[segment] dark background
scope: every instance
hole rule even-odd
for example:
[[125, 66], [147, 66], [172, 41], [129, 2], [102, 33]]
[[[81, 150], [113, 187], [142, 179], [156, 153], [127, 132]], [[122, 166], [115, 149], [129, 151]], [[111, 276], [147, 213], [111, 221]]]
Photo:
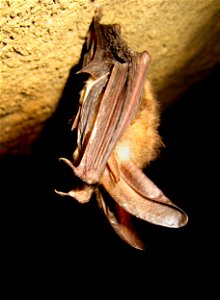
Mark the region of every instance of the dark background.
[[7, 209], [2, 209], [3, 219], [3, 234], [6, 238], [1, 245], [7, 251], [2, 257], [7, 266], [3, 276], [10, 282], [9, 292], [14, 291], [26, 294], [29, 289], [33, 295], [56, 292], [63, 282], [65, 287], [61, 289], [62, 293], [68, 290], [73, 297], [78, 293], [76, 299], [82, 299], [85, 294], [94, 292], [103, 295], [103, 299], [109, 298], [111, 292], [117, 299], [118, 291], [131, 296], [133, 291], [136, 299], [142, 294], [147, 299], [150, 292], [155, 296], [161, 294], [174, 298], [178, 295], [191, 295], [193, 289], [204, 290], [216, 267], [216, 258], [215, 254], [218, 234], [215, 233], [214, 217], [220, 197], [212, 192], [219, 186], [214, 184], [214, 176], [217, 180], [218, 176], [213, 174], [217, 161], [215, 142], [218, 138], [217, 127], [217, 104], [219, 100], [219, 66], [215, 67], [203, 81], [195, 85], [162, 114], [160, 132], [166, 147], [145, 172], [164, 192], [175, 203], [185, 210], [189, 217], [188, 225], [179, 229], [168, 229], [143, 222], [140, 226], [145, 235], [147, 248], [145, 252], [134, 249], [124, 243], [113, 231], [97, 206], [94, 196], [88, 204], [83, 205], [66, 197], [57, 196], [53, 191], [60, 180], [66, 182], [65, 171], [57, 160], [59, 156], [69, 155], [69, 142], [70, 136], [67, 132], [67, 121], [74, 108], [69, 109], [68, 105], [72, 105], [72, 84], [75, 79], [71, 74], [64, 91], [58, 111], [48, 123], [35, 145], [31, 154], [26, 156], [5, 157], [1, 159], [1, 202]]

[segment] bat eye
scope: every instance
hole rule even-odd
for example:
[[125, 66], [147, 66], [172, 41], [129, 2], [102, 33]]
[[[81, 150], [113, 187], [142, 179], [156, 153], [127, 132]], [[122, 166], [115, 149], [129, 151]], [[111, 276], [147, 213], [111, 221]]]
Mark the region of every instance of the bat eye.
[[121, 161], [126, 161], [130, 160], [131, 156], [131, 152], [128, 146], [122, 145], [120, 145], [117, 150], [117, 152], [118, 156]]

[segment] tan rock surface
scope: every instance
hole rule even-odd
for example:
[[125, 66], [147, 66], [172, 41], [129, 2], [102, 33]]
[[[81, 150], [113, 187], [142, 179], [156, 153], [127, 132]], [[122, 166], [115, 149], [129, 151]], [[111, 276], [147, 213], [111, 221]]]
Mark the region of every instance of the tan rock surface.
[[[69, 1], [63, 0], [1, 0], [1, 98], [0, 107], [1, 153], [18, 153], [27, 150], [32, 141], [36, 139], [45, 122], [55, 111], [70, 70], [78, 61], [84, 40], [95, 9], [94, 3], [88, 0]], [[220, 47], [219, 43], [220, 29], [220, 0], [176, 0], [170, 1], [154, 0], [132, 1], [104, 0], [98, 2], [103, 8], [102, 23], [120, 23], [122, 27], [122, 33], [131, 48], [137, 51], [147, 50], [152, 58], [149, 76], [153, 84], [155, 92], [163, 107], [175, 100], [186, 89], [194, 82], [204, 76], [220, 59]]]

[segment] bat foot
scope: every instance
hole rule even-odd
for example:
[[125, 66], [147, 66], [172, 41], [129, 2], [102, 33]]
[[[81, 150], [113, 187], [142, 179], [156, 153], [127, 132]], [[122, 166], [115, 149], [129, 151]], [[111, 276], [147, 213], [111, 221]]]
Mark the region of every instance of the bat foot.
[[101, 20], [102, 16], [102, 9], [99, 3], [97, 3], [99, 2], [95, 0], [94, 3], [96, 8], [95, 15], [95, 21], [98, 22]]

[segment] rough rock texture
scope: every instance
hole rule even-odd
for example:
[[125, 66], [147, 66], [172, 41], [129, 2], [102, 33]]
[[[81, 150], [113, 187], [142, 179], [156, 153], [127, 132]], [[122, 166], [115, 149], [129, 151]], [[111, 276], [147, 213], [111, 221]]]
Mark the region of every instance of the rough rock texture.
[[[0, 104], [1, 148], [0, 153], [19, 153], [26, 150], [37, 137], [45, 122], [55, 111], [70, 70], [78, 61], [83, 43], [95, 9], [94, 3], [88, 0], [27, 0], [1, 0], [1, 34], [2, 40], [1, 63], [1, 100]], [[136, 1], [100, 0], [99, 4], [103, 7], [102, 23], [120, 23], [122, 27], [122, 33], [131, 48], [137, 51], [147, 50], [152, 58], [149, 76], [153, 84], [156, 95], [163, 107], [175, 100], [181, 93], [193, 83], [206, 75], [213, 66], [220, 62], [220, 47], [219, 43], [220, 29], [220, 1], [216, 0], [170, 1], [154, 0]]]

